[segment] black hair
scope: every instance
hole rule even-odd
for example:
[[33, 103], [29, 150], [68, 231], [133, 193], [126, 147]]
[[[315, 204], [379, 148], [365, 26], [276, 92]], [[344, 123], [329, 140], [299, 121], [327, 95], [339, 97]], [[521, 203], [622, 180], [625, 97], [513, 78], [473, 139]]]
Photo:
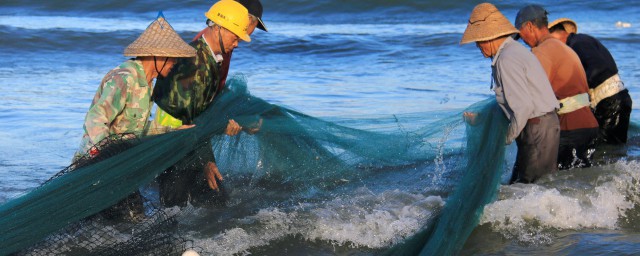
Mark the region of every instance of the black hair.
[[549, 31], [552, 33], [556, 31], [566, 31], [562, 23], [558, 23], [560, 24], [557, 24], [550, 28]]

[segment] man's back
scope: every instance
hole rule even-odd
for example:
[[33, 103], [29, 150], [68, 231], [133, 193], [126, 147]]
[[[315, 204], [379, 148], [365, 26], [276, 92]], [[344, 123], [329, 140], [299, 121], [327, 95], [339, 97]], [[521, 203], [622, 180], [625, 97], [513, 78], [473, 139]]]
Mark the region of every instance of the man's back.
[[599, 41], [590, 35], [584, 34], [572, 34], [567, 37], [567, 45], [576, 52], [585, 70], [589, 88], [594, 88], [603, 83], [605, 80], [618, 73], [617, 66], [612, 56], [606, 47]]
[[[588, 93], [588, 87], [585, 72], [579, 59], [576, 53], [560, 41], [548, 35], [535, 47], [531, 50], [540, 62], [548, 77], [556, 97], [560, 100], [582, 94]], [[560, 115], [561, 130], [572, 130], [584, 128], [593, 128], [599, 126], [589, 107], [583, 107], [569, 113]]]

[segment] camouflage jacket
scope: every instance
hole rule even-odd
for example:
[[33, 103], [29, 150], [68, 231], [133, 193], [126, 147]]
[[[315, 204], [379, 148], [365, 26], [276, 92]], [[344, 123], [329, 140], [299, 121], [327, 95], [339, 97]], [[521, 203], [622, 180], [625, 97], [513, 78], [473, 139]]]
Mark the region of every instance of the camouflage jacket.
[[190, 43], [196, 50], [196, 58], [180, 58], [166, 77], [157, 79], [153, 94], [153, 99], [158, 106], [170, 115], [180, 120], [185, 124], [192, 124], [193, 120], [209, 106], [218, 92], [218, 87], [220, 84], [220, 63], [217, 63], [205, 40], [201, 38]]
[[128, 60], [108, 73], [103, 79], [95, 95], [84, 122], [84, 134], [82, 140], [81, 148], [79, 153], [84, 154], [94, 145], [106, 137], [113, 134], [134, 133], [139, 135], [144, 132], [150, 113], [152, 105], [151, 96], [152, 89], [146, 80], [146, 76], [141, 63], [135, 60]]

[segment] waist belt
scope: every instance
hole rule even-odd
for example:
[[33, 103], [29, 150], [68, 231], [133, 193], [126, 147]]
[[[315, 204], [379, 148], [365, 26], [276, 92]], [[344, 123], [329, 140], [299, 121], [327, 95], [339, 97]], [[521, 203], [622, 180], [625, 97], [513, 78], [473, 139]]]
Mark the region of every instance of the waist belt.
[[549, 112], [545, 114], [540, 116], [528, 119], [527, 122], [528, 125], [539, 124], [541, 122], [541, 118], [542, 118], [550, 114], [556, 114], [553, 112]]
[[531, 125], [534, 124], [539, 124], [541, 120], [540, 117], [534, 117], [536, 118], [532, 118], [527, 120], [527, 124]]
[[612, 76], [599, 85], [594, 89], [590, 89], [589, 94], [591, 98], [591, 108], [595, 108], [600, 101], [604, 99], [614, 95], [625, 89], [623, 83], [620, 79], [619, 75], [617, 74]]
[[559, 114], [564, 114], [569, 113], [581, 108], [585, 107], [590, 106], [588, 93], [584, 93], [580, 94], [569, 97], [559, 100], [560, 105], [560, 109], [556, 112]]

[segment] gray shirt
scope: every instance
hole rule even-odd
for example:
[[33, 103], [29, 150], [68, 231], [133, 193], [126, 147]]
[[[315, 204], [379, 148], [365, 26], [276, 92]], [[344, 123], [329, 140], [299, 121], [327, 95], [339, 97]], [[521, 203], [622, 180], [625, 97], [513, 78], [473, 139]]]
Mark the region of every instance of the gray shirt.
[[507, 144], [509, 144], [517, 137], [527, 124], [528, 119], [539, 117], [560, 107], [547, 76], [544, 70], [536, 57], [521, 44], [515, 41], [510, 37], [507, 38], [500, 47], [492, 62], [492, 75], [495, 82], [494, 90], [497, 102], [507, 117], [510, 121], [509, 130], [507, 136]]

